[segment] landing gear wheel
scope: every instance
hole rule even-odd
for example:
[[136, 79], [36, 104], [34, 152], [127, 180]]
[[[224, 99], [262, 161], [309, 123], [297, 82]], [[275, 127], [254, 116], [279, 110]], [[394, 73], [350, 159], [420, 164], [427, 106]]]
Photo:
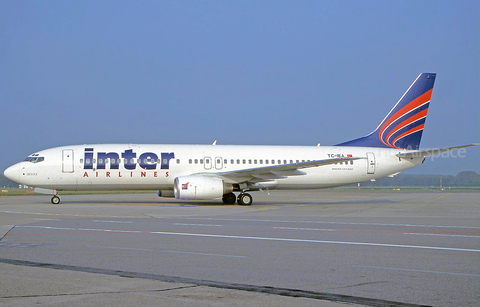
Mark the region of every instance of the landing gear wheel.
[[51, 200], [52, 204], [55, 204], [56, 205], [60, 203], [60, 198], [56, 195], [54, 196], [53, 196]]
[[252, 196], [250, 194], [246, 193], [243, 193], [239, 195], [237, 200], [239, 205], [246, 206], [250, 206], [252, 204], [253, 200]]
[[230, 193], [223, 195], [222, 199], [224, 204], [234, 204], [236, 201], [236, 197], [234, 193]]

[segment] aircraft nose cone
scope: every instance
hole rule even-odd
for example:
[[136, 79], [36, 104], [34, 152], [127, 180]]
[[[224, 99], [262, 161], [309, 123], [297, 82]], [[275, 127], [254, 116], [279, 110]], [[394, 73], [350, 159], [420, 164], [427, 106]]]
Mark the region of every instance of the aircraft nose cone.
[[19, 182], [20, 172], [20, 168], [18, 164], [16, 164], [7, 168], [4, 172], [4, 176], [10, 180], [17, 182]]

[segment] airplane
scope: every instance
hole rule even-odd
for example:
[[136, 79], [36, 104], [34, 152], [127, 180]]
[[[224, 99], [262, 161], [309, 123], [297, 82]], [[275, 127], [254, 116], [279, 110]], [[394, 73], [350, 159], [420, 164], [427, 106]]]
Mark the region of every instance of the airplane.
[[422, 164], [428, 156], [477, 145], [473, 144], [439, 149], [419, 150], [420, 143], [436, 77], [436, 73], [421, 73], [374, 131], [366, 136], [332, 146], [276, 146], [216, 145], [216, 141], [210, 145], [109, 144], [64, 146], [43, 150], [30, 155], [23, 161], [12, 165], [4, 171], [4, 175], [11, 180], [35, 188], [35, 192], [53, 195], [50, 202], [60, 204], [59, 191], [122, 190], [158, 190], [159, 197], [174, 197], [181, 200], [207, 200], [222, 199], [225, 204], [252, 205], [253, 199], [248, 192], [262, 190], [320, 189], [353, 184], [395, 175], [400, 172]]

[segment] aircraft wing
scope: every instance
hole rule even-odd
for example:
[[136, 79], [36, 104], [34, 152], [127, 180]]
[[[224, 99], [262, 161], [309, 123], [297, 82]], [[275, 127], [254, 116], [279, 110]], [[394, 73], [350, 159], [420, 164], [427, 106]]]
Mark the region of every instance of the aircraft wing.
[[337, 158], [295, 163], [278, 165], [274, 165], [233, 171], [212, 173], [202, 173], [200, 175], [217, 177], [222, 178], [225, 182], [230, 183], [257, 182], [270, 181], [270, 180], [286, 178], [290, 176], [294, 176], [305, 175], [306, 173], [300, 170], [302, 169], [327, 165], [348, 161], [361, 159], [365, 159], [365, 157], [346, 157], [342, 158]]
[[474, 143], [474, 144], [465, 145], [453, 147], [438, 149], [433, 149], [420, 151], [416, 151], [403, 153], [399, 153], [398, 152], [397, 157], [402, 158], [417, 158], [424, 157], [432, 155], [437, 155], [446, 152], [472, 146], [476, 146], [480, 145], [478, 143]]

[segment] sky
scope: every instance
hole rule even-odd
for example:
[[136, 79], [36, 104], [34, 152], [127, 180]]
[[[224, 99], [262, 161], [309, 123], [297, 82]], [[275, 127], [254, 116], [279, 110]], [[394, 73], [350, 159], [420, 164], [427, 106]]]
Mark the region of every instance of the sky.
[[[374, 130], [418, 75], [423, 72], [436, 72], [437, 77], [421, 144], [422, 148], [448, 147], [480, 142], [480, 5], [478, 1], [336, 1], [212, 1], [0, 1], [0, 171], [39, 150], [63, 145], [104, 143], [211, 144], [216, 139], [218, 144], [333, 145], [366, 135]], [[462, 156], [429, 160], [424, 164], [405, 173], [454, 175], [461, 171], [479, 171], [479, 147], [467, 149]]]

